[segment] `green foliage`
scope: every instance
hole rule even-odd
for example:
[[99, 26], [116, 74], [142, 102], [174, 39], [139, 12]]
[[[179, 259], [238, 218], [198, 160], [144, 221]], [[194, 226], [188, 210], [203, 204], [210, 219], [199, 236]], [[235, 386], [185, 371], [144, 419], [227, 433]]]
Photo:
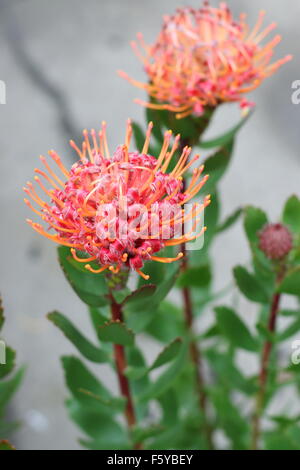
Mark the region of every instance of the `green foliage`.
[[278, 292], [297, 296], [299, 297], [300, 295], [300, 266], [296, 266], [298, 267], [294, 267], [287, 271], [287, 272], [283, 279], [280, 283], [277, 288]]
[[219, 328], [222, 333], [227, 339], [233, 347], [240, 348], [253, 352], [256, 352], [258, 347], [257, 341], [253, 337], [244, 323], [233, 309], [224, 306], [220, 306], [215, 308], [216, 318]]
[[189, 268], [180, 275], [177, 282], [177, 286], [181, 288], [184, 287], [197, 287], [201, 288], [209, 285], [212, 277], [210, 265], [206, 264], [205, 265], [201, 265], [197, 267], [193, 266], [194, 267]]
[[[127, 398], [121, 394], [114, 394], [107, 388], [105, 374], [99, 367], [96, 375], [79, 357], [67, 356], [61, 359], [70, 396], [66, 403], [70, 416], [85, 435], [79, 440], [87, 449], [132, 449], [142, 443], [144, 449], [208, 449], [207, 430], [220, 431], [226, 435], [228, 449], [249, 449], [251, 442], [253, 409], [249, 407], [250, 402], [259, 404], [258, 413], [265, 414], [269, 403], [285, 384], [278, 370], [276, 349], [278, 345], [296, 335], [300, 328], [299, 312], [300, 282], [300, 200], [294, 195], [285, 204], [282, 219], [294, 234], [294, 251], [287, 258], [277, 261], [268, 260], [259, 248], [259, 233], [268, 222], [267, 216], [261, 209], [251, 206], [237, 208], [225, 219], [221, 218], [219, 184], [230, 165], [237, 133], [247, 121], [251, 113], [241, 119], [239, 123], [221, 136], [205, 141], [202, 137], [212, 118], [213, 110], [208, 108], [202, 117], [189, 116], [178, 120], [172, 112], [147, 109], [147, 121], [154, 121], [153, 138], [149, 150], [151, 154], [158, 156], [166, 129], [181, 134], [182, 145], [196, 145], [214, 151], [206, 158], [205, 171], [211, 175], [205, 187], [205, 193], [211, 193], [212, 203], [205, 209], [205, 224], [208, 228], [203, 249], [189, 253], [188, 267], [183, 273], [179, 263], [165, 264], [145, 262], [144, 272], [150, 275], [150, 282], [140, 277], [132, 290], [125, 285], [119, 289], [113, 279], [86, 271], [83, 264], [74, 260], [68, 248], [59, 247], [59, 260], [68, 281], [81, 300], [87, 305], [90, 319], [96, 334], [97, 344], [84, 336], [72, 322], [58, 312], [52, 312], [48, 317], [65, 335], [83, 358], [97, 364], [105, 363], [116, 372], [119, 380], [129, 389], [136, 419], [134, 426], [128, 426], [124, 420]], [[235, 306], [216, 306], [217, 297], [213, 284], [214, 265], [211, 255], [214, 238], [232, 226], [244, 215], [244, 229], [249, 244], [251, 261], [247, 267], [240, 265], [233, 268], [233, 276], [240, 294], [259, 307], [257, 315], [253, 316], [253, 304], [249, 310], [251, 330], [243, 319], [248, 311], [242, 311], [235, 292]], [[262, 448], [271, 449], [283, 448], [292, 449], [299, 448], [299, 418], [288, 418], [283, 412], [277, 416], [265, 416], [269, 423], [268, 431], [261, 431]], [[202, 315], [211, 304], [216, 316], [208, 326], [204, 321], [201, 334], [188, 330], [181, 302], [168, 296], [174, 287], [189, 290], [193, 316]], [[265, 350], [269, 351], [266, 365], [264, 390], [261, 398], [261, 370], [251, 377], [240, 360], [241, 350], [253, 356], [260, 365]], [[284, 309], [279, 305], [277, 314], [286, 316], [287, 324], [272, 329], [270, 320], [281, 294], [296, 295], [298, 305], [293, 309]], [[142, 352], [143, 340], [150, 337], [160, 343], [160, 353], [153, 359], [145, 360]], [[287, 382], [295, 385], [300, 390], [299, 372], [294, 364], [284, 368], [283, 372], [288, 375]], [[145, 130], [133, 122], [133, 132], [137, 148], [141, 151], [145, 138]], [[113, 320], [110, 310], [112, 298], [120, 309], [120, 321]], [[201, 360], [194, 356], [200, 339]], [[205, 369], [204, 379], [197, 376], [201, 366]], [[162, 254], [172, 255], [176, 251], [169, 247]], [[203, 404], [203, 392], [208, 403], [208, 414]], [[152, 413], [152, 406], [160, 407], [160, 413]], [[14, 353], [10, 351], [10, 362], [14, 362]], [[180, 151], [174, 155], [175, 162]]]
[[176, 338], [185, 334], [186, 329], [181, 309], [172, 303], [168, 301], [163, 301], [159, 306], [154, 316], [152, 316], [150, 322], [146, 328], [147, 333], [154, 337], [156, 339], [163, 343], [168, 343]]
[[230, 140], [216, 151], [215, 153], [206, 159], [204, 163], [205, 167], [205, 173], [209, 174], [209, 178], [205, 185], [204, 189], [207, 194], [211, 193], [214, 191], [217, 184], [224, 174], [230, 162], [233, 150], [234, 140]]
[[260, 209], [252, 206], [245, 207], [244, 227], [249, 243], [256, 245], [258, 242], [258, 234], [260, 230], [264, 227], [264, 225], [268, 223], [267, 215]]
[[99, 336], [101, 341], [127, 346], [133, 345], [134, 341], [134, 334], [131, 330], [127, 328], [125, 324], [120, 321], [110, 321], [101, 326], [100, 327]]
[[[182, 119], [177, 119], [175, 113], [165, 110], [146, 109], [146, 117], [148, 122], [152, 121], [154, 123], [153, 134], [159, 143], [161, 143], [163, 139], [163, 134], [165, 130], [171, 129], [174, 134], [180, 134], [181, 138], [184, 143], [192, 146], [194, 145], [198, 145], [202, 135], [208, 126], [214, 113], [214, 108], [207, 108], [201, 117], [190, 115]], [[152, 103], [156, 101], [151, 98]]]
[[177, 357], [180, 352], [181, 348], [181, 344], [182, 342], [181, 338], [177, 338], [170, 342], [160, 353], [154, 361], [152, 365], [148, 367], [142, 366], [144, 367], [127, 367], [126, 374], [128, 377], [137, 379], [144, 376], [153, 370], [158, 368], [170, 362]]
[[300, 232], [300, 202], [299, 198], [295, 195], [292, 195], [287, 201], [284, 208], [283, 213], [282, 220], [283, 218], [283, 223], [287, 225], [291, 230], [297, 234], [299, 234]]
[[188, 348], [188, 343], [189, 342], [185, 341], [180, 348], [179, 354], [177, 354], [174, 360], [171, 364], [150, 386], [147, 391], [140, 395], [139, 400], [143, 401], [151, 398], [155, 398], [159, 396], [167, 390], [171, 386], [178, 376], [184, 367]]
[[104, 363], [110, 361], [107, 353], [91, 343], [88, 339], [84, 337], [81, 333], [65, 316], [60, 313], [56, 311], [48, 314], [48, 319], [58, 327], [63, 333], [79, 351], [85, 358], [93, 362], [100, 363]]
[[235, 137], [238, 132], [248, 120], [252, 114], [252, 112], [250, 112], [240, 120], [241, 121], [228, 131], [220, 136], [217, 137], [206, 141], [200, 141], [199, 146], [204, 149], [208, 149], [212, 148], [225, 146]]
[[239, 219], [243, 212], [243, 210], [242, 208], [238, 208], [223, 221], [217, 228], [217, 233], [220, 233], [226, 230], [236, 223], [235, 222]]
[[254, 302], [262, 303], [263, 304], [268, 302], [269, 298], [267, 294], [261, 284], [256, 278], [254, 274], [249, 273], [243, 266], [236, 266], [233, 271], [234, 277], [238, 287], [243, 294], [250, 300]]
[[[152, 295], [148, 298], [146, 303], [143, 298], [134, 302], [124, 303], [124, 310], [127, 320], [127, 324], [133, 331], [137, 333], [143, 330], [150, 324], [160, 305], [174, 285], [179, 273], [180, 263], [172, 263], [165, 268], [165, 278], [159, 283], [158, 283], [156, 288]], [[159, 263], [151, 263], [154, 264], [161, 264]]]
[[83, 302], [91, 306], [105, 306], [108, 302], [107, 298], [108, 290], [104, 276], [99, 276], [84, 269], [80, 263], [74, 260], [70, 252], [70, 249], [66, 247], [60, 246], [58, 249], [58, 255], [60, 264], [66, 278], [76, 293]]
[[[18, 425], [18, 423], [8, 422], [6, 418], [6, 410], [10, 401], [20, 385], [24, 374], [24, 368], [20, 368], [15, 374], [12, 374], [15, 368], [16, 357], [16, 353], [13, 349], [6, 345], [5, 346], [5, 364], [0, 364], [0, 450], [14, 450], [14, 447], [5, 439]], [[0, 333], [5, 321], [1, 298], [0, 299]]]

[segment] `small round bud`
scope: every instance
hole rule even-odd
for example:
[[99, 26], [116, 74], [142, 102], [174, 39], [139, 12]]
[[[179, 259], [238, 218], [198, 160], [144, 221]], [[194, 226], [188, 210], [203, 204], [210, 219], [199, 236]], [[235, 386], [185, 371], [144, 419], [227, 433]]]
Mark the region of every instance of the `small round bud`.
[[283, 225], [279, 223], [274, 224], [267, 224], [259, 234], [259, 246], [260, 250], [264, 252], [267, 257], [273, 260], [278, 260], [286, 256], [291, 250], [293, 245], [293, 241], [292, 236], [289, 230]]

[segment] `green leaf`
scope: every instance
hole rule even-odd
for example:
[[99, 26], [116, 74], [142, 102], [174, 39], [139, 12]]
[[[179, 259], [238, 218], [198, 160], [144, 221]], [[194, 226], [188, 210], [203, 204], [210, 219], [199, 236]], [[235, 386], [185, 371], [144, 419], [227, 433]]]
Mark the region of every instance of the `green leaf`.
[[153, 426], [146, 427], [136, 426], [132, 431], [132, 437], [135, 443], [143, 442], [148, 439], [154, 437], [159, 436], [165, 429], [163, 426], [159, 425], [151, 425]]
[[145, 376], [148, 372], [148, 368], [146, 367], [134, 367], [128, 366], [125, 371], [125, 374], [128, 378], [137, 380]]
[[218, 352], [213, 349], [209, 349], [205, 351], [205, 356], [208, 360], [212, 370], [217, 376], [218, 380], [222, 386], [225, 386], [227, 390], [236, 389], [241, 391], [248, 395], [252, 395], [256, 390], [255, 385], [247, 378], [241, 373], [234, 363], [232, 356], [225, 352]]
[[0, 411], [6, 405], [18, 388], [21, 382], [24, 372], [24, 368], [21, 368], [14, 376], [14, 377], [9, 380], [0, 382]]
[[173, 384], [173, 389], [166, 391], [158, 397], [158, 401], [161, 407], [163, 416], [162, 421], [163, 425], [174, 427], [179, 424], [178, 415], [178, 398]]
[[66, 383], [73, 396], [82, 404], [105, 414], [110, 414], [111, 410], [104, 403], [93, 399], [85, 393], [81, 392], [84, 390], [102, 398], [105, 402], [111, 400], [112, 396], [105, 386], [101, 384], [99, 380], [89, 371], [80, 359], [73, 356], [64, 356], [61, 358], [65, 376]]
[[244, 294], [246, 298], [254, 302], [263, 303], [268, 303], [269, 299], [268, 295], [263, 288], [260, 282], [256, 279], [254, 275], [248, 272], [244, 267], [240, 266], [236, 266], [233, 270], [234, 277], [236, 281], [237, 285], [242, 293]]
[[210, 326], [208, 330], [201, 335], [200, 334], [200, 338], [206, 339], [215, 337], [220, 335], [220, 331], [218, 325], [212, 324], [214, 325]]
[[99, 308], [90, 306], [88, 308], [91, 321], [97, 336], [100, 341], [99, 332], [99, 327], [101, 326], [105, 323], [110, 319], [110, 316], [104, 314], [104, 310], [103, 308], [100, 312]]
[[93, 362], [102, 363], [109, 362], [109, 358], [106, 352], [93, 345], [88, 339], [84, 337], [78, 329], [72, 324], [70, 320], [60, 313], [56, 311], [48, 314], [48, 319], [62, 331], [62, 332], [71, 342], [79, 351], [85, 358]]
[[126, 303], [127, 305], [136, 302], [147, 299], [147, 298], [152, 296], [156, 290], [156, 285], [152, 284], [145, 284], [140, 287], [125, 298], [123, 302], [124, 304]]
[[89, 441], [81, 440], [84, 445], [90, 448], [103, 449], [129, 449], [129, 441], [124, 431], [118, 423], [109, 415], [103, 415], [99, 410], [85, 407], [76, 399], [71, 399], [66, 402], [69, 414], [72, 420], [90, 437], [94, 440], [94, 444], [87, 442]]
[[216, 232], [219, 233], [220, 233], [226, 230], [232, 226], [239, 218], [243, 211], [243, 209], [242, 208], [238, 208], [224, 220], [224, 222], [220, 224], [217, 228]]
[[216, 410], [217, 426], [222, 428], [226, 434], [231, 440], [233, 444], [232, 448], [236, 450], [246, 450], [249, 445], [249, 439], [250, 431], [249, 420], [242, 416], [240, 410], [234, 405], [232, 397], [228, 394], [221, 388], [215, 388], [208, 391]]
[[228, 131], [220, 136], [214, 138], [206, 141], [202, 141], [198, 144], [201, 148], [208, 149], [226, 145], [229, 142], [235, 137], [235, 135], [242, 127], [247, 121], [252, 114], [251, 110], [247, 115], [242, 118], [239, 123], [232, 128]]
[[206, 265], [198, 266], [199, 267], [194, 266], [189, 268], [180, 275], [177, 282], [177, 286], [182, 288], [183, 287], [204, 287], [209, 285], [211, 281], [212, 276], [211, 275], [211, 271], [210, 267], [207, 263]]
[[61, 245], [58, 250], [59, 261], [65, 275], [71, 286], [83, 302], [92, 306], [102, 306], [108, 303], [107, 297], [108, 291], [104, 276], [100, 274], [98, 275], [90, 272], [86, 270], [82, 271], [82, 266], [74, 267], [81, 264], [75, 261], [70, 253], [70, 249]]
[[300, 436], [300, 430], [299, 426], [289, 426], [284, 429], [280, 425], [279, 429], [274, 430], [270, 431], [264, 433], [264, 444], [265, 442], [264, 448], [268, 450], [299, 450], [300, 448], [299, 442]]
[[278, 292], [293, 295], [300, 296], [300, 268], [299, 266], [289, 270], [279, 285], [278, 284], [277, 290]]
[[[166, 276], [162, 282], [161, 281], [154, 293], [147, 302], [143, 300], [138, 301], [131, 304], [124, 304], [124, 311], [127, 317], [127, 325], [136, 332], [142, 331], [152, 320], [158, 310], [159, 306], [174, 285], [178, 275], [180, 267], [180, 263], [172, 263], [168, 267]], [[160, 263], [151, 263], [155, 265]]]
[[153, 370], [160, 367], [173, 360], [179, 353], [181, 349], [182, 342], [182, 338], [176, 338], [162, 350], [153, 363], [149, 370]]
[[258, 322], [256, 325], [256, 327], [258, 331], [264, 340], [270, 341], [272, 343], [276, 343], [277, 339], [275, 334], [271, 332], [270, 331], [263, 322]]
[[188, 348], [188, 343], [186, 340], [181, 346], [179, 353], [176, 358], [168, 368], [158, 378], [155, 382], [151, 384], [146, 392], [139, 397], [139, 400], [142, 401], [155, 398], [165, 392], [174, 382], [180, 373], [183, 369], [186, 359]]
[[[176, 114], [177, 113], [165, 110], [151, 110], [147, 112], [147, 119], [153, 121], [156, 126], [154, 126], [154, 134], [160, 144], [164, 138], [161, 134], [163, 129], [171, 129], [174, 134], [180, 134], [182, 143], [192, 146], [198, 144], [200, 137], [208, 126], [214, 112], [214, 108], [209, 108], [207, 107], [204, 113], [199, 118], [192, 115], [187, 116], [181, 119], [176, 119]], [[159, 123], [159, 129], [157, 133], [155, 128]], [[151, 98], [150, 101], [156, 103], [155, 99]]]
[[282, 316], [287, 317], [296, 316], [300, 318], [300, 310], [282, 309], [281, 308], [277, 316]]
[[234, 347], [241, 348], [253, 352], [257, 351], [258, 345], [257, 341], [253, 337], [248, 330], [246, 326], [238, 316], [234, 310], [225, 306], [215, 307], [216, 317], [217, 321], [220, 329], [223, 333], [226, 338], [231, 342]]
[[[139, 422], [149, 416], [148, 403], [144, 401], [140, 401], [136, 398], [144, 393], [145, 393], [148, 388], [150, 383], [149, 376], [146, 374], [140, 377], [133, 377], [130, 381], [130, 388], [132, 393], [134, 404], [137, 422]], [[142, 353], [136, 346], [127, 348], [127, 356], [128, 368], [135, 369], [135, 370], [145, 368], [143, 369], [147, 369], [146, 363]]]
[[1, 440], [0, 443], [0, 450], [16, 450], [14, 446], [12, 446], [12, 444], [7, 440]]
[[182, 340], [181, 338], [176, 338], [162, 350], [153, 363], [150, 367], [127, 367], [126, 372], [127, 377], [134, 379], [138, 379], [144, 376], [154, 369], [158, 368], [175, 359], [179, 353], [181, 348]]
[[210, 193], [214, 191], [216, 185], [225, 172], [230, 162], [233, 149], [233, 139], [225, 145], [219, 149], [211, 156], [206, 159], [204, 163], [205, 169], [206, 174], [209, 174], [209, 178], [204, 187], [206, 193]]
[[151, 318], [151, 320], [146, 329], [147, 333], [151, 335], [158, 340], [164, 343], [170, 342], [176, 338], [176, 337], [184, 335], [186, 330], [185, 324], [182, 313], [181, 308], [179, 308], [168, 301], [163, 301], [160, 305], [155, 313]]
[[140, 153], [142, 149], [145, 141], [145, 134], [140, 125], [135, 122], [132, 122], [132, 126], [133, 134], [135, 141], [138, 152], [139, 151]]
[[246, 234], [250, 243], [256, 244], [258, 240], [258, 232], [269, 222], [266, 215], [261, 209], [249, 206], [245, 208], [244, 226]]
[[287, 201], [284, 208], [283, 213], [283, 223], [290, 227], [290, 228], [293, 232], [298, 233], [300, 232], [300, 202], [299, 198], [295, 195], [292, 195]]
[[134, 335], [132, 330], [128, 329], [125, 324], [120, 321], [110, 321], [101, 326], [100, 325], [99, 335], [100, 339], [105, 342], [110, 342], [116, 344], [127, 346], [133, 345], [134, 341]]
[[[209, 247], [216, 233], [220, 212], [220, 205], [218, 193], [214, 192], [211, 196], [211, 202], [208, 207], [206, 207], [204, 215], [205, 220], [204, 221], [207, 227], [207, 231], [205, 232], [204, 239], [204, 245], [203, 249], [198, 252], [193, 253], [196, 261], [197, 257], [197, 253], [203, 260], [203, 255]], [[191, 258], [193, 262], [193, 257], [191, 257]]]
[[16, 352], [12, 349], [10, 347], [6, 346], [5, 352], [6, 356], [6, 363], [4, 364], [0, 364], [0, 379], [4, 378], [6, 376], [14, 369], [15, 365]]
[[161, 122], [160, 115], [160, 111], [158, 110], [152, 109], [150, 108], [146, 108], [146, 120], [148, 123], [152, 121], [154, 124], [152, 131], [153, 136], [154, 136], [159, 143], [163, 143], [164, 136], [162, 131], [162, 127], [163, 123]]
[[300, 319], [297, 319], [296, 321], [291, 324], [285, 329], [281, 332], [277, 334], [278, 341], [284, 341], [288, 339], [298, 333], [299, 333], [300, 329]]
[[130, 295], [131, 292], [129, 288], [125, 287], [125, 288], [118, 290], [116, 289], [112, 291], [112, 295], [116, 301], [117, 303], [122, 304], [126, 298]]
[[93, 441], [88, 441], [84, 439], [80, 439], [79, 441], [82, 446], [90, 450], [132, 450], [132, 443], [125, 437], [121, 436], [119, 437], [114, 435], [112, 439], [105, 436], [103, 436]]
[[114, 397], [110, 399], [105, 399], [101, 396], [97, 395], [90, 391], [80, 387], [79, 392], [83, 394], [87, 397], [90, 398], [89, 402], [93, 407], [93, 403], [94, 399], [95, 401], [104, 405], [110, 408], [112, 411], [117, 412], [124, 412], [124, 411], [126, 404], [126, 399], [123, 397]]

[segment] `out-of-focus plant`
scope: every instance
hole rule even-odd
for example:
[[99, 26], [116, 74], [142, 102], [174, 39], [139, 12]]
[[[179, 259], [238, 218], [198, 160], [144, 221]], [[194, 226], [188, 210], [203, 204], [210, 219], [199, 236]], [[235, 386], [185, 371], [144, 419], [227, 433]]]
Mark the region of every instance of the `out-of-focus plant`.
[[[6, 415], [9, 402], [19, 386], [21, 382], [24, 370], [21, 369], [13, 375], [13, 371], [15, 367], [16, 352], [4, 343], [0, 336], [0, 415], [0, 450], [13, 450], [14, 448], [7, 439], [10, 433], [15, 429], [18, 424], [17, 422], [9, 422]], [[0, 300], [0, 332], [1, 334], [5, 319], [1, 299]]]
[[[269, 223], [267, 216], [261, 209], [250, 206], [244, 210], [244, 227], [252, 257], [251, 261], [252, 267], [236, 266], [233, 270], [235, 281], [239, 290], [248, 301], [256, 303], [259, 307], [255, 327], [252, 331], [241, 318], [238, 309], [223, 305], [215, 308], [215, 324], [204, 337], [214, 339], [204, 353], [214, 371], [214, 379], [207, 389], [215, 408], [216, 427], [222, 428], [230, 442], [230, 447], [236, 449], [299, 449], [299, 416], [295, 410], [287, 410], [285, 405], [275, 414], [270, 411], [270, 405], [273, 399], [281, 393], [284, 387], [293, 386], [299, 389], [299, 361], [292, 362], [291, 338], [300, 330], [299, 312], [300, 282], [299, 274], [300, 270], [300, 201], [295, 195], [286, 202], [280, 222], [273, 224]], [[238, 353], [241, 349], [259, 358], [258, 374], [254, 376], [247, 374], [238, 358]], [[287, 340], [291, 342], [285, 359], [278, 360], [278, 347]], [[284, 296], [294, 296], [296, 301], [294, 309], [284, 307]], [[278, 321], [283, 317], [289, 321], [283, 325]], [[248, 406], [251, 401], [254, 405], [254, 411]], [[238, 406], [236, 402], [236, 395], [239, 394]], [[263, 426], [262, 420], [266, 421]]]

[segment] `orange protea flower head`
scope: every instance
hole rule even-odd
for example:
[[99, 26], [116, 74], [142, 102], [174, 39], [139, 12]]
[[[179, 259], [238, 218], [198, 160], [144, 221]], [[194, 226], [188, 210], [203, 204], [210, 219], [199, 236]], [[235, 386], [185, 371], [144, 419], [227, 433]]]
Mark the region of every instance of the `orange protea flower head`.
[[[191, 147], [185, 147], [173, 170], [167, 173], [169, 165], [179, 145], [179, 135], [170, 146], [171, 131], [166, 132], [160, 153], [157, 159], [148, 153], [151, 132], [153, 124], [148, 125], [144, 146], [140, 151], [130, 152], [129, 146], [133, 128], [129, 119], [124, 144], [118, 148], [112, 156], [109, 151], [106, 136], [106, 126], [104, 122], [98, 136], [93, 129], [89, 134], [87, 130], [83, 131], [84, 139], [81, 149], [72, 141], [69, 142], [79, 155], [79, 161], [67, 171], [56, 152], [50, 150], [49, 155], [57, 165], [60, 175], [56, 174], [44, 156], [39, 157], [48, 172], [36, 169], [35, 181], [48, 198], [49, 202], [43, 201], [30, 181], [24, 189], [38, 208], [34, 208], [30, 200], [24, 199], [27, 205], [47, 223], [48, 229], [30, 220], [28, 222], [34, 230], [57, 243], [71, 247], [72, 256], [78, 261], [86, 263], [85, 268], [97, 274], [107, 269], [115, 273], [125, 266], [135, 270], [147, 280], [148, 276], [141, 272], [144, 262], [150, 260], [165, 262], [175, 261], [183, 256], [180, 252], [176, 258], [161, 258], [154, 254], [163, 248], [187, 242], [200, 236], [205, 228], [194, 234], [196, 227], [200, 221], [199, 214], [209, 203], [209, 196], [205, 197], [202, 204], [193, 204], [189, 212], [183, 207], [203, 186], [208, 176], [201, 177], [203, 166], [193, 169], [190, 184], [184, 190], [182, 176], [198, 159], [198, 154], [188, 162]], [[192, 221], [192, 229], [186, 234], [182, 229], [187, 221]], [[76, 249], [89, 254], [85, 259], [79, 256]], [[93, 268], [89, 263], [95, 261], [100, 267]], [[46, 187], [39, 176], [44, 179], [46, 185], [50, 184], [51, 190]]]
[[120, 71], [121, 76], [128, 79], [131, 83], [146, 90], [149, 95], [155, 99], [156, 103], [146, 103], [140, 100], [135, 100], [146, 106], [158, 109], [164, 109], [176, 112], [179, 119], [190, 114], [201, 115], [205, 107], [214, 107], [223, 102], [239, 102], [242, 108], [253, 104], [243, 98], [244, 94], [257, 88], [265, 78], [271, 75], [283, 64], [292, 58], [289, 55], [274, 63], [270, 63], [275, 46], [280, 42], [281, 38], [278, 34], [270, 42], [261, 43], [276, 26], [274, 22], [261, 31], [265, 11], [261, 11], [256, 24], [251, 31], [245, 21], [246, 14], [241, 14], [239, 20], [235, 21], [226, 3], [220, 3], [219, 8], [213, 8], [206, 1], [201, 9], [188, 8], [178, 9], [173, 16], [165, 16], [162, 28], [154, 44], [150, 46], [145, 43], [140, 32], [137, 37], [140, 47], [132, 41], [132, 47], [143, 62], [145, 70], [149, 78], [149, 83], [139, 83]]

